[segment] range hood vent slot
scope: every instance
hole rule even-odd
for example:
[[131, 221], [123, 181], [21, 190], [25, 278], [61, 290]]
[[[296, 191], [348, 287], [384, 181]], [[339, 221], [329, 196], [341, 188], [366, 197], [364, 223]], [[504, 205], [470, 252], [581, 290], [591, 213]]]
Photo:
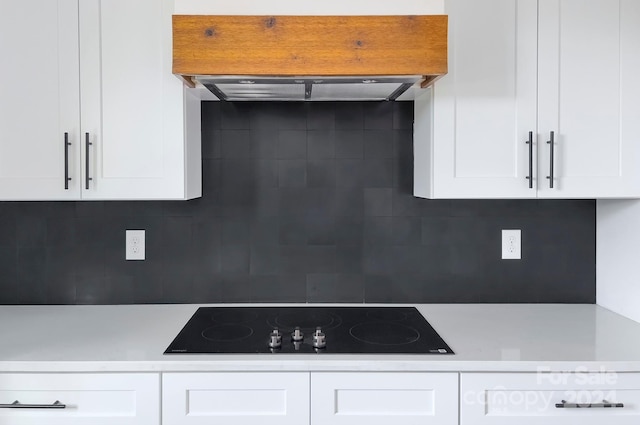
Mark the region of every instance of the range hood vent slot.
[[261, 100], [276, 101], [330, 101], [334, 100], [363, 101], [391, 101], [395, 100], [416, 83], [422, 81], [423, 76], [365, 77], [278, 77], [242, 76], [224, 77], [197, 76], [194, 80], [207, 88], [219, 99], [225, 101]]

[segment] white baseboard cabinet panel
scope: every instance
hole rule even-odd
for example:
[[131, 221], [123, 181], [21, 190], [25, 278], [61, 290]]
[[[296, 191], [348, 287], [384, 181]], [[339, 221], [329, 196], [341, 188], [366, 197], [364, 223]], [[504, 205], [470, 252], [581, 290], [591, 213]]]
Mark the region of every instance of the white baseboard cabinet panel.
[[311, 373], [311, 425], [387, 425], [391, 424], [412, 425], [458, 425], [458, 373], [334, 373]]
[[303, 425], [309, 423], [309, 372], [299, 372], [247, 373], [241, 372], [229, 373], [163, 373], [163, 425], [247, 425], [251, 424], [268, 425]]
[[122, 374], [100, 374], [84, 373], [78, 374], [13, 373], [0, 375], [0, 424], [7, 425], [160, 425], [160, 375], [155, 373], [139, 374], [130, 373]]
[[561, 373], [461, 373], [460, 386], [460, 425], [564, 425], [569, 424], [592, 425], [636, 425], [640, 423], [640, 373]]

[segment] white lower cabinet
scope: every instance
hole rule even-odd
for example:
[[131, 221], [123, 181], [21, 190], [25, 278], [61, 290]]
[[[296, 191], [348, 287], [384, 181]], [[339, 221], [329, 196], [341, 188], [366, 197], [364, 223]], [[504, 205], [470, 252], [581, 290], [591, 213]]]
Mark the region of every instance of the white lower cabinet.
[[240, 372], [224, 373], [163, 373], [163, 388], [162, 401], [163, 425], [208, 425], [212, 424], [237, 425], [259, 424], [264, 425], [303, 425], [309, 423], [309, 372], [274, 372], [250, 373]]
[[458, 373], [390, 373], [311, 373], [311, 425], [386, 425], [390, 424], [407, 425], [458, 425]]
[[0, 377], [0, 424], [7, 425], [160, 425], [160, 381], [159, 374], [99, 374], [83, 373], [79, 374], [43, 373], [32, 374], [22, 373], [2, 373]]
[[[637, 425], [640, 421], [640, 373], [561, 373], [460, 373], [460, 425], [563, 425], [567, 424], [596, 425]], [[611, 407], [619, 403], [621, 407]]]

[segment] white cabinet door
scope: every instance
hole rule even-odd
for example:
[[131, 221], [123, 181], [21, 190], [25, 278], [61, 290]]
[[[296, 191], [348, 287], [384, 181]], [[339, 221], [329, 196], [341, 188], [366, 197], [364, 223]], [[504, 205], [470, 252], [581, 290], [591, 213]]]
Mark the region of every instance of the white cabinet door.
[[[160, 425], [160, 374], [18, 374], [0, 374], [0, 424], [8, 425]], [[53, 406], [57, 402], [65, 408], [50, 407], [20, 408], [6, 406], [25, 405]]]
[[[632, 373], [460, 373], [460, 425], [564, 425], [568, 424], [597, 425], [637, 425], [640, 421], [640, 374]], [[620, 403], [625, 407], [602, 407], [603, 400], [611, 404]], [[577, 408], [577, 403], [583, 407]]]
[[458, 373], [311, 373], [311, 425], [386, 425], [391, 424], [414, 425], [458, 425]]
[[309, 373], [268, 372], [258, 373], [232, 372], [234, 373], [163, 373], [162, 411], [163, 415], [163, 425], [206, 425], [213, 424], [236, 425], [303, 425], [309, 423]]
[[183, 199], [201, 196], [201, 179], [189, 179], [188, 165], [194, 163], [200, 166], [200, 122], [185, 118], [185, 110], [191, 99], [186, 96], [182, 83], [172, 73], [172, 24], [173, 0], [84, 0], [80, 2], [80, 37], [82, 158], [89, 161], [83, 165], [82, 199]]
[[[449, 42], [448, 73], [434, 85], [432, 99], [425, 96], [418, 97], [415, 106], [415, 195], [420, 197], [441, 198], [509, 198], [536, 197], [535, 189], [530, 189], [526, 178], [529, 172], [529, 150], [525, 143], [530, 132], [536, 133], [536, 90], [537, 0], [489, 0], [485, 1], [465, 0], [446, 0], [444, 9], [449, 16]], [[432, 177], [423, 175], [431, 165]]]
[[[539, 83], [540, 197], [578, 198], [583, 197], [595, 198], [640, 196], [640, 103], [640, 79], [640, 3], [636, 0], [539, 0]], [[546, 144], [553, 130], [555, 139], [554, 162], [554, 189], [546, 177], [550, 175], [550, 145]]]
[[[79, 119], [78, 6], [78, 0], [3, 0], [0, 4], [0, 55], [2, 62], [0, 69], [0, 200], [40, 199], [47, 200], [79, 199], [80, 195]], [[65, 190], [65, 132], [71, 145], [68, 152], [69, 188]]]

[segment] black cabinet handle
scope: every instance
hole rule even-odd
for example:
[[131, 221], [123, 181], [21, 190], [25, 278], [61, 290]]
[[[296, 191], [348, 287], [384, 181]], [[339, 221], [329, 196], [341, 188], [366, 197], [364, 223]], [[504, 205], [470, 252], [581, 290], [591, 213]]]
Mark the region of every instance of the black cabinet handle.
[[550, 175], [546, 177], [548, 178], [550, 182], [550, 188], [553, 189], [554, 187], [554, 135], [555, 137], [554, 131], [550, 131], [550, 140], [546, 143], [550, 145]]
[[66, 405], [57, 400], [52, 404], [46, 405], [48, 404], [23, 404], [16, 400], [10, 404], [0, 404], [0, 408], [16, 408], [39, 409], [65, 409]]
[[68, 132], [64, 132], [64, 174], [65, 174], [64, 178], [64, 182], [65, 190], [69, 190], [69, 182], [73, 179], [69, 175], [69, 147], [71, 144], [69, 141], [69, 136]]
[[562, 399], [562, 403], [556, 403], [555, 406], [557, 408], [623, 408], [625, 404], [621, 403], [613, 403], [606, 401], [608, 400], [603, 400], [602, 403], [569, 403]]
[[90, 156], [89, 151], [92, 144], [90, 141], [90, 137], [89, 132], [85, 133], [85, 172], [86, 170], [85, 177], [85, 189], [89, 190], [89, 184], [92, 179], [89, 174], [90, 172]]
[[529, 145], [529, 165], [528, 176], [525, 178], [529, 180], [529, 188], [532, 189], [533, 187], [533, 133], [531, 130], [529, 133], [528, 139], [525, 143]]

